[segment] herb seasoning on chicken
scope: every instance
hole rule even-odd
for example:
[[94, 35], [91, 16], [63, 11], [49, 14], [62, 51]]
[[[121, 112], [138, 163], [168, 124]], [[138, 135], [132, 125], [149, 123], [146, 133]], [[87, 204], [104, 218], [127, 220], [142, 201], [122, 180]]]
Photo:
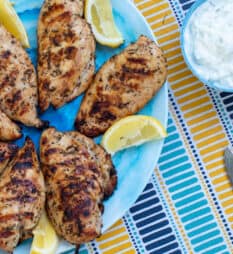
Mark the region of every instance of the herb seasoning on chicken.
[[40, 120], [37, 115], [37, 109], [38, 97], [37, 88], [36, 73], [31, 61], [26, 52], [22, 47], [19, 41], [17, 41], [0, 23], [0, 108], [9, 118], [13, 120], [18, 121], [28, 126], [33, 126], [38, 128], [43, 127], [45, 123]]
[[[27, 137], [24, 147], [18, 150], [13, 159], [8, 158], [8, 163], [0, 164], [0, 168], [2, 172], [0, 180], [0, 249], [10, 252], [12, 252], [19, 242], [32, 236], [32, 231], [39, 221], [45, 201], [45, 189], [43, 176], [39, 166], [39, 162], [37, 156], [34, 145], [31, 140]], [[15, 153], [15, 148], [12, 146], [12, 153]], [[3, 150], [0, 144], [0, 155]]]
[[94, 59], [95, 47], [95, 40], [89, 25], [82, 17], [83, 13], [83, 0], [45, 0], [44, 4], [41, 10], [38, 26], [38, 69], [39, 91], [39, 104], [41, 111], [45, 111], [49, 106], [50, 104], [57, 108], [72, 100], [86, 90], [93, 78], [95, 67]]
[[113, 192], [117, 182], [116, 172], [110, 157], [103, 148], [95, 144], [92, 140], [77, 132], [67, 132], [63, 133], [57, 131], [53, 128], [49, 128], [43, 132], [40, 142], [40, 154], [42, 165], [42, 169], [45, 177], [47, 193], [47, 199], [46, 206], [49, 217], [57, 233], [70, 243], [78, 245], [93, 240], [100, 235], [101, 231], [102, 221], [101, 216], [103, 212], [103, 199], [109, 197]]
[[113, 57], [102, 66], [96, 75], [92, 84], [86, 93], [77, 116], [75, 124], [78, 131], [89, 137], [94, 137], [99, 135], [106, 131], [114, 122], [124, 117], [135, 113], [145, 106], [147, 102], [151, 99], [164, 83], [167, 75], [166, 62], [162, 52], [155, 42], [144, 36], [141, 36], [136, 43], [129, 46], [121, 53]]

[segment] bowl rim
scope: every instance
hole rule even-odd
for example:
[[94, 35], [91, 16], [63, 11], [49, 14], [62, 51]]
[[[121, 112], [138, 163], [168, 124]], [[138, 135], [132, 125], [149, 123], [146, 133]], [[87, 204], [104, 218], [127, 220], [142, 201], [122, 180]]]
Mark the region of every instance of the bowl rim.
[[185, 50], [185, 40], [184, 38], [185, 30], [190, 19], [195, 11], [203, 4], [209, 0], [197, 0], [197, 1], [193, 3], [193, 4], [186, 14], [182, 24], [180, 37], [181, 51], [185, 61], [189, 69], [190, 69], [194, 76], [196, 76], [201, 82], [210, 87], [219, 90], [220, 92], [224, 92], [233, 93], [233, 86], [232, 88], [228, 86], [228, 87], [216, 84], [216, 82], [212, 82], [206, 79], [202, 76], [198, 74], [194, 67], [190, 62], [188, 59], [188, 57]]

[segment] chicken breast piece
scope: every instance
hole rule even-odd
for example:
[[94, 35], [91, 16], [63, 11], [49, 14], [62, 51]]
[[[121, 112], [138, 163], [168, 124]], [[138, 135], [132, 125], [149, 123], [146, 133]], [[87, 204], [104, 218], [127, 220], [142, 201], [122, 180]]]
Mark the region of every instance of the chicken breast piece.
[[21, 148], [10, 162], [9, 162], [1, 176], [0, 181], [0, 249], [10, 252], [16, 247], [19, 241], [27, 235], [29, 235], [37, 224], [41, 215], [45, 200], [45, 190], [44, 179], [39, 164], [34, 145], [31, 140], [27, 137], [24, 147]]
[[77, 132], [67, 132], [63, 133], [57, 131], [53, 128], [49, 128], [43, 132], [40, 143], [40, 153], [42, 165], [42, 169], [45, 176], [47, 195], [47, 201], [46, 206], [48, 215], [57, 233], [70, 243], [78, 245], [82, 243], [91, 241], [101, 234], [102, 221], [101, 217], [103, 210], [102, 200], [108, 197], [112, 194], [117, 182], [117, 178], [115, 169], [112, 163], [110, 155], [105, 152], [103, 148], [95, 144], [92, 140]]
[[145, 106], [147, 102], [151, 99], [164, 83], [167, 75], [166, 62], [162, 52], [155, 42], [144, 36], [141, 36], [136, 43], [129, 46], [121, 53], [113, 57], [102, 66], [96, 75], [92, 84], [86, 93], [77, 116], [75, 124], [78, 131], [89, 137], [94, 137], [103, 133], [116, 121], [124, 117], [135, 113]]
[[40, 128], [45, 124], [37, 117], [37, 105], [38, 101], [37, 86], [36, 75], [35, 70], [32, 64], [30, 59], [25, 51], [22, 47], [19, 41], [17, 41], [0, 23], [0, 108], [9, 118], [13, 120], [18, 121], [28, 126], [32, 126]]
[[95, 69], [94, 52], [95, 54], [95, 40], [89, 25], [81, 16], [83, 15], [83, 1], [79, 0], [46, 0], [41, 10], [38, 27], [38, 68], [39, 90], [39, 104], [41, 111], [45, 111], [49, 106], [50, 104], [56, 108], [58, 108], [75, 98], [86, 90], [92, 81]]
[[11, 141], [20, 138], [22, 134], [21, 135], [21, 131], [19, 127], [7, 117], [7, 115], [0, 110], [0, 140], [5, 141]]
[[0, 142], [0, 175], [4, 170], [6, 166], [7, 166], [9, 162], [17, 152], [18, 150], [18, 149], [17, 145], [8, 143]]

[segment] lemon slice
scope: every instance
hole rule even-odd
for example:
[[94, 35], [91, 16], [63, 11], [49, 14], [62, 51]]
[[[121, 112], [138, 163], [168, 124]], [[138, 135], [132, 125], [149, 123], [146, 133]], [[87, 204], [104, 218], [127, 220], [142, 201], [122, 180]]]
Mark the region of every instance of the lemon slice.
[[53, 254], [55, 253], [58, 246], [59, 239], [55, 231], [47, 217], [46, 213], [44, 211], [37, 226], [33, 231], [34, 236], [30, 252], [30, 254]]
[[118, 121], [109, 128], [105, 133], [101, 142], [102, 146], [106, 149], [108, 153], [113, 154], [117, 151], [133, 146], [137, 146], [142, 144], [153, 139], [161, 139], [167, 136], [166, 131], [160, 122], [155, 118], [149, 116], [137, 115], [126, 117]]
[[28, 48], [30, 47], [28, 39], [27, 34], [23, 25], [16, 12], [13, 7], [11, 2], [8, 0], [0, 0], [0, 23], [2, 23], [8, 31], [14, 35], [22, 44], [23, 46]]
[[124, 42], [122, 35], [115, 24], [112, 12], [112, 8], [110, 0], [86, 0], [85, 9], [85, 17], [88, 23], [90, 23], [94, 34], [96, 39], [100, 44], [105, 45], [111, 47], [117, 47]]

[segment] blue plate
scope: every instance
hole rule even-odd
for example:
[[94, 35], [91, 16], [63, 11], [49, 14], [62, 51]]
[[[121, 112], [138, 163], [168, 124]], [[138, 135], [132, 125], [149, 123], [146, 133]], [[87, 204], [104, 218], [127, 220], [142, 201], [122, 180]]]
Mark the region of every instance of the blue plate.
[[[117, 188], [111, 198], [104, 202], [105, 208], [103, 216], [103, 233], [112, 225], [125, 214], [125, 213], [133, 204], [143, 190], [156, 166], [162, 147], [164, 141], [160, 141], [155, 141], [133, 148], [125, 150], [114, 155], [113, 160], [117, 170], [119, 182]], [[124, 36], [125, 42], [122, 46], [116, 49], [108, 48], [97, 44], [96, 61], [97, 69], [108, 59], [113, 55], [120, 52], [129, 44], [135, 41], [141, 34], [145, 35], [155, 40], [153, 33], [143, 17], [132, 3], [128, 0], [121, 1], [117, 0], [112, 1], [114, 17], [117, 24]], [[36, 55], [37, 47], [36, 30], [39, 12], [43, 1], [41, 0], [34, 1], [22, 0], [15, 0], [15, 7], [26, 28], [29, 37], [31, 48], [28, 52], [34, 64], [36, 64]], [[51, 125], [56, 127], [59, 131], [65, 131], [74, 130], [74, 120], [79, 108], [82, 96], [68, 104], [58, 110], [54, 110], [50, 107], [40, 118], [49, 120]], [[159, 119], [165, 127], [167, 123], [168, 107], [167, 82], [153, 99], [138, 113], [153, 116]], [[29, 128], [22, 126], [24, 137], [15, 143], [22, 145], [26, 135], [30, 136], [33, 140], [38, 148], [39, 140], [41, 132], [33, 128]], [[31, 240], [22, 243], [15, 251], [14, 254], [25, 254], [29, 253]], [[68, 244], [63, 241], [60, 245], [58, 254], [73, 248], [73, 246]], [[95, 140], [99, 142], [101, 136]]]
[[186, 52], [185, 48], [185, 44], [186, 42], [184, 37], [185, 31], [186, 28], [189, 21], [193, 14], [201, 5], [207, 1], [208, 0], [197, 0], [192, 6], [187, 13], [183, 22], [181, 34], [181, 48], [183, 56], [189, 68], [196, 77], [203, 83], [212, 88], [213, 88], [226, 92], [233, 92], [233, 88], [225, 86], [225, 87], [215, 82], [213, 82], [204, 78], [203, 76], [199, 75], [195, 69], [195, 67], [190, 63], [188, 52]]

